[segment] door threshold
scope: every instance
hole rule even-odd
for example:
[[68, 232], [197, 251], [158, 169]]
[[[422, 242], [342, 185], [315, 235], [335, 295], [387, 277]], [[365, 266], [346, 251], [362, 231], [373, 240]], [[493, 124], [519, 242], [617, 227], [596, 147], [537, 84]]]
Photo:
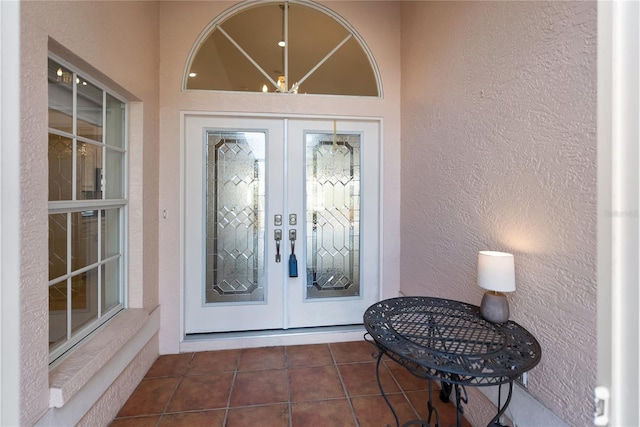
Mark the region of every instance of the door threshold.
[[351, 325], [320, 327], [298, 328], [274, 330], [247, 331], [235, 332], [209, 333], [187, 334], [180, 344], [180, 353], [189, 352], [234, 349], [262, 347], [318, 344], [364, 340], [365, 328], [361, 325]]

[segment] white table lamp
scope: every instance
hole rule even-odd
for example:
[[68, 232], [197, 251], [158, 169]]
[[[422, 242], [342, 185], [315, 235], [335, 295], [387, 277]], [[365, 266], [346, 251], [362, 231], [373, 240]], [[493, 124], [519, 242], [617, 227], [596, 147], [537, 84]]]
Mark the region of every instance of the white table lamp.
[[478, 263], [477, 282], [480, 287], [487, 290], [483, 296], [480, 308], [480, 312], [483, 318], [494, 323], [503, 323], [509, 320], [509, 311], [508, 302], [504, 292], [511, 292], [515, 291], [515, 279], [514, 258], [512, 254], [502, 252], [488, 251], [480, 251], [478, 257]]

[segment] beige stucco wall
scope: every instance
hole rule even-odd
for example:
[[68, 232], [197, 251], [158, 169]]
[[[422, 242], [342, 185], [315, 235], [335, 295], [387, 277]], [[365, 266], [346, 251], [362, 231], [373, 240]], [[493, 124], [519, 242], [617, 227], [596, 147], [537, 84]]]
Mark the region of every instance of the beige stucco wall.
[[[509, 296], [513, 319], [534, 333], [543, 348], [542, 362], [529, 375], [529, 393], [571, 425], [592, 425], [592, 391], [595, 384], [596, 360], [596, 2], [414, 2], [402, 4], [402, 223], [401, 292], [451, 298], [478, 304], [483, 293], [476, 285], [477, 252], [484, 249], [508, 251], [515, 254], [517, 291]], [[476, 423], [473, 408], [466, 413]]]
[[[21, 1], [21, 145], [21, 197], [22, 275], [20, 287], [21, 297], [21, 425], [32, 425], [49, 407], [48, 370], [48, 262], [47, 171], [47, 55], [49, 38], [53, 39], [83, 61], [123, 88], [136, 104], [132, 106], [130, 138], [130, 248], [130, 305], [151, 310], [158, 305], [157, 277], [158, 171], [158, 4], [153, 2], [49, 1]], [[120, 381], [118, 387], [126, 386], [130, 392], [145, 371], [141, 371], [129, 381]], [[109, 403], [101, 402], [113, 413], [122, 403], [122, 394]], [[157, 347], [152, 346], [152, 352], [157, 353]]]
[[[505, 3], [501, 2], [322, 2], [347, 20], [368, 43], [381, 73], [384, 99], [342, 98], [323, 96], [289, 97], [180, 91], [182, 76], [189, 51], [205, 25], [236, 2], [30, 2], [22, 2], [22, 176], [21, 421], [30, 426], [48, 408], [47, 279], [47, 236], [46, 61], [48, 36], [53, 38], [141, 101], [132, 106], [130, 193], [130, 304], [150, 309], [162, 302], [162, 325], [158, 340], [161, 353], [177, 353], [181, 337], [180, 260], [180, 111], [188, 110], [265, 113], [374, 116], [383, 118], [383, 224], [385, 297], [395, 296], [400, 282], [403, 293], [440, 296], [478, 303], [482, 293], [475, 285], [475, 260], [479, 249], [505, 250], [516, 254], [517, 292], [509, 296], [514, 319], [533, 332], [543, 347], [543, 361], [530, 375], [530, 393], [572, 425], [589, 425], [591, 413], [591, 392], [595, 379], [595, 10], [594, 2]], [[155, 350], [155, 339], [85, 421], [99, 420], [127, 395], [120, 390], [132, 389]], [[161, 211], [167, 210], [167, 219], [158, 220]]]
[[238, 2], [162, 2], [160, 17], [160, 44], [161, 56], [160, 79], [161, 94], [160, 99], [161, 146], [160, 211], [167, 211], [167, 218], [160, 221], [160, 295], [162, 307], [162, 322], [160, 340], [160, 353], [174, 353], [179, 352], [181, 316], [180, 239], [180, 194], [181, 190], [180, 163], [180, 111], [240, 112], [263, 113], [383, 117], [383, 161], [384, 177], [383, 186], [384, 198], [383, 225], [385, 297], [396, 296], [399, 282], [399, 232], [400, 102], [400, 4], [396, 2], [351, 2], [328, 1], [323, 3], [349, 22], [366, 42], [372, 53], [380, 71], [384, 94], [384, 99], [309, 95], [300, 96], [254, 93], [248, 94], [204, 92], [185, 92], [181, 90], [183, 74], [190, 50], [200, 34], [220, 13]]

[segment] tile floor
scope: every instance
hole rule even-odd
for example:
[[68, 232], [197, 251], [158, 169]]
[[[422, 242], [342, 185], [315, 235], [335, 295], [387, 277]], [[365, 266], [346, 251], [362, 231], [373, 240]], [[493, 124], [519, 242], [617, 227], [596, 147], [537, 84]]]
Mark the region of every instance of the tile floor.
[[[111, 427], [140, 426], [154, 426], [299, 427], [382, 426], [395, 425], [395, 421], [379, 390], [375, 373], [374, 347], [366, 341], [355, 342], [202, 352], [160, 356], [113, 420]], [[414, 377], [393, 361], [385, 360], [381, 369], [381, 379], [384, 389], [398, 414], [401, 425], [407, 421], [426, 416], [428, 382]], [[435, 392], [433, 399], [434, 405], [438, 408], [441, 426], [455, 425], [456, 413], [452, 403], [442, 403]]]

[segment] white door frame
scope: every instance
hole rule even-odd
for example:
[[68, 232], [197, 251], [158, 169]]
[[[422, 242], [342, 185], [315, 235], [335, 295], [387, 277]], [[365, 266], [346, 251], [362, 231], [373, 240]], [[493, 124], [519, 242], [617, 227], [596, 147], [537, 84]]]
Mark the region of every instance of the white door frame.
[[[297, 114], [214, 112], [190, 111], [181, 111], [180, 116], [180, 224], [180, 332], [181, 336], [180, 347], [180, 352], [252, 347], [274, 345], [288, 345], [307, 344], [358, 340], [362, 339], [364, 328], [360, 327], [329, 327], [316, 330], [299, 330], [293, 329], [271, 332], [258, 331], [218, 334], [203, 334], [197, 337], [191, 337], [187, 338], [185, 328], [185, 191], [184, 172], [186, 151], [185, 130], [185, 119], [190, 116], [208, 117], [251, 118], [259, 119], [272, 118], [276, 119], [309, 120], [368, 121], [378, 123], [379, 157], [379, 166], [378, 186], [379, 190], [378, 205], [379, 214], [378, 223], [379, 237], [383, 235], [383, 214], [384, 196], [383, 192], [384, 172], [382, 166], [384, 162], [384, 147], [382, 117], [312, 115]], [[378, 286], [377, 293], [379, 299], [383, 294], [383, 266], [384, 240], [380, 237], [379, 242], [378, 267]]]
[[0, 425], [18, 425], [20, 421], [20, 385], [21, 361], [20, 331], [21, 327], [20, 306], [20, 270], [21, 253], [20, 246], [21, 219], [20, 210], [20, 53], [19, 35], [20, 31], [20, 2], [10, 2], [0, 1], [0, 177], [2, 188], [0, 200], [0, 343], [2, 350], [0, 361]]
[[610, 396], [597, 403], [605, 414], [595, 421], [597, 425], [640, 425], [640, 375], [639, 368], [640, 321], [638, 313], [640, 272], [639, 267], [640, 158], [638, 117], [640, 117], [640, 88], [638, 80], [640, 73], [640, 3], [632, 1], [598, 1], [598, 21], [598, 146], [598, 253], [597, 334], [598, 338], [597, 385]]

